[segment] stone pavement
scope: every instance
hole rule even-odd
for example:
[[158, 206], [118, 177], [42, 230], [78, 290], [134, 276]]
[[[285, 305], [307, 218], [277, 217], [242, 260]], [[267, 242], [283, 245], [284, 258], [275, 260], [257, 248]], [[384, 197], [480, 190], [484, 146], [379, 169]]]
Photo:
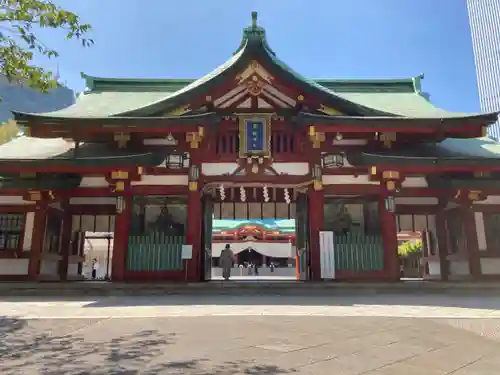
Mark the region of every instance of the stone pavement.
[[9, 374], [104, 374], [269, 375], [288, 374], [327, 375], [446, 375], [495, 375], [500, 373], [500, 301], [484, 297], [406, 296], [402, 295], [362, 296], [328, 297], [210, 296], [116, 297], [83, 300], [11, 299], [0, 300], [0, 374]]

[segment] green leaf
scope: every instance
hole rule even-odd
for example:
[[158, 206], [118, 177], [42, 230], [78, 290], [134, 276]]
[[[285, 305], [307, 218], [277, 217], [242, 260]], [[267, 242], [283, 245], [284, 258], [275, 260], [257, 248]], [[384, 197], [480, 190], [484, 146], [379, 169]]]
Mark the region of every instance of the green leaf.
[[34, 27], [65, 30], [67, 39], [78, 39], [84, 47], [90, 46], [95, 42], [86, 36], [92, 30], [91, 25], [82, 23], [77, 15], [56, 5], [51, 0], [0, 0], [0, 75], [4, 75], [9, 81], [29, 86], [46, 93], [50, 88], [59, 86], [55, 76], [49, 72], [32, 64], [35, 53], [51, 58], [56, 58], [60, 55], [56, 51], [43, 43], [36, 34]]

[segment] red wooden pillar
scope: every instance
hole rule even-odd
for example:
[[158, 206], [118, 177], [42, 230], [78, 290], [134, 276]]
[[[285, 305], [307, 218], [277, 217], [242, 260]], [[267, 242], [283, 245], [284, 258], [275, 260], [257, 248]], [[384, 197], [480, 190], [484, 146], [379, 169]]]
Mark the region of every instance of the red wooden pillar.
[[449, 262], [447, 257], [449, 252], [448, 247], [448, 238], [446, 224], [446, 212], [442, 209], [436, 214], [436, 235], [438, 243], [438, 255], [440, 263], [440, 277], [442, 281], [447, 281], [449, 277]]
[[30, 256], [28, 268], [28, 278], [31, 280], [38, 280], [39, 275], [40, 273], [41, 261], [43, 249], [45, 233], [45, 229], [48, 212], [48, 208], [46, 204], [42, 203], [36, 205], [35, 209], [33, 227], [32, 239]]
[[386, 201], [385, 203], [386, 196], [382, 194], [379, 201], [380, 221], [382, 238], [384, 249], [384, 271], [388, 280], [399, 280], [400, 275], [399, 266], [398, 250], [397, 231], [397, 227], [395, 213], [391, 212], [386, 209]]
[[201, 225], [202, 215], [202, 210], [201, 193], [196, 185], [196, 190], [189, 189], [188, 194], [187, 223], [186, 240], [187, 244], [192, 245], [192, 259], [187, 261], [187, 281], [200, 281], [202, 277], [201, 262], [202, 256], [204, 256], [203, 249], [201, 249], [201, 245], [202, 229]]
[[311, 280], [316, 281], [321, 280], [320, 244], [319, 237], [319, 233], [324, 224], [324, 194], [323, 190], [315, 190], [313, 186], [310, 186], [308, 192], [308, 198], [309, 206], [308, 204], [309, 241]]
[[474, 214], [473, 210], [467, 205], [463, 205], [460, 210], [463, 222], [464, 231], [465, 231], [466, 238], [467, 250], [466, 248], [468, 259], [470, 276], [473, 278], [480, 278], [482, 274], [480, 260], [479, 248]]
[[128, 247], [128, 241], [131, 219], [133, 201], [132, 196], [122, 196], [123, 204], [117, 204], [117, 210], [115, 218], [115, 226], [113, 244], [113, 252], [112, 261], [111, 280], [114, 281], [125, 281], [126, 262]]
[[64, 208], [62, 228], [61, 243], [61, 254], [62, 258], [59, 262], [59, 276], [61, 281], [67, 281], [68, 271], [69, 258], [71, 250], [72, 219], [72, 214], [67, 204]]

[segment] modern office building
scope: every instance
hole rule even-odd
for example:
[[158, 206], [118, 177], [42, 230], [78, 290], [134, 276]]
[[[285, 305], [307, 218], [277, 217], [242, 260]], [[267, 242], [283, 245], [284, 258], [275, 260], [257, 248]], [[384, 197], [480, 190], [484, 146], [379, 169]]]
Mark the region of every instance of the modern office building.
[[[483, 111], [490, 112], [500, 110], [500, 0], [467, 0], [467, 5], [470, 23], [477, 78], [481, 109]], [[497, 122], [488, 129], [489, 136], [499, 141], [500, 139], [500, 122]]]

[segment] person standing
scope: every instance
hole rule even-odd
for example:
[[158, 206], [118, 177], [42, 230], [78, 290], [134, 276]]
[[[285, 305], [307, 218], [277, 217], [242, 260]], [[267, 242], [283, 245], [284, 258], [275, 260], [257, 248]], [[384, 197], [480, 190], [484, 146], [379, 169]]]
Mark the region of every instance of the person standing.
[[229, 244], [226, 244], [225, 248], [222, 251], [219, 259], [220, 265], [221, 266], [223, 270], [222, 275], [225, 280], [229, 280], [229, 279], [231, 275], [231, 270], [235, 262], [235, 257], [233, 252]]
[[92, 269], [91, 274], [92, 280], [95, 280], [97, 275], [97, 269], [98, 267], [97, 260], [95, 257], [92, 261]]

